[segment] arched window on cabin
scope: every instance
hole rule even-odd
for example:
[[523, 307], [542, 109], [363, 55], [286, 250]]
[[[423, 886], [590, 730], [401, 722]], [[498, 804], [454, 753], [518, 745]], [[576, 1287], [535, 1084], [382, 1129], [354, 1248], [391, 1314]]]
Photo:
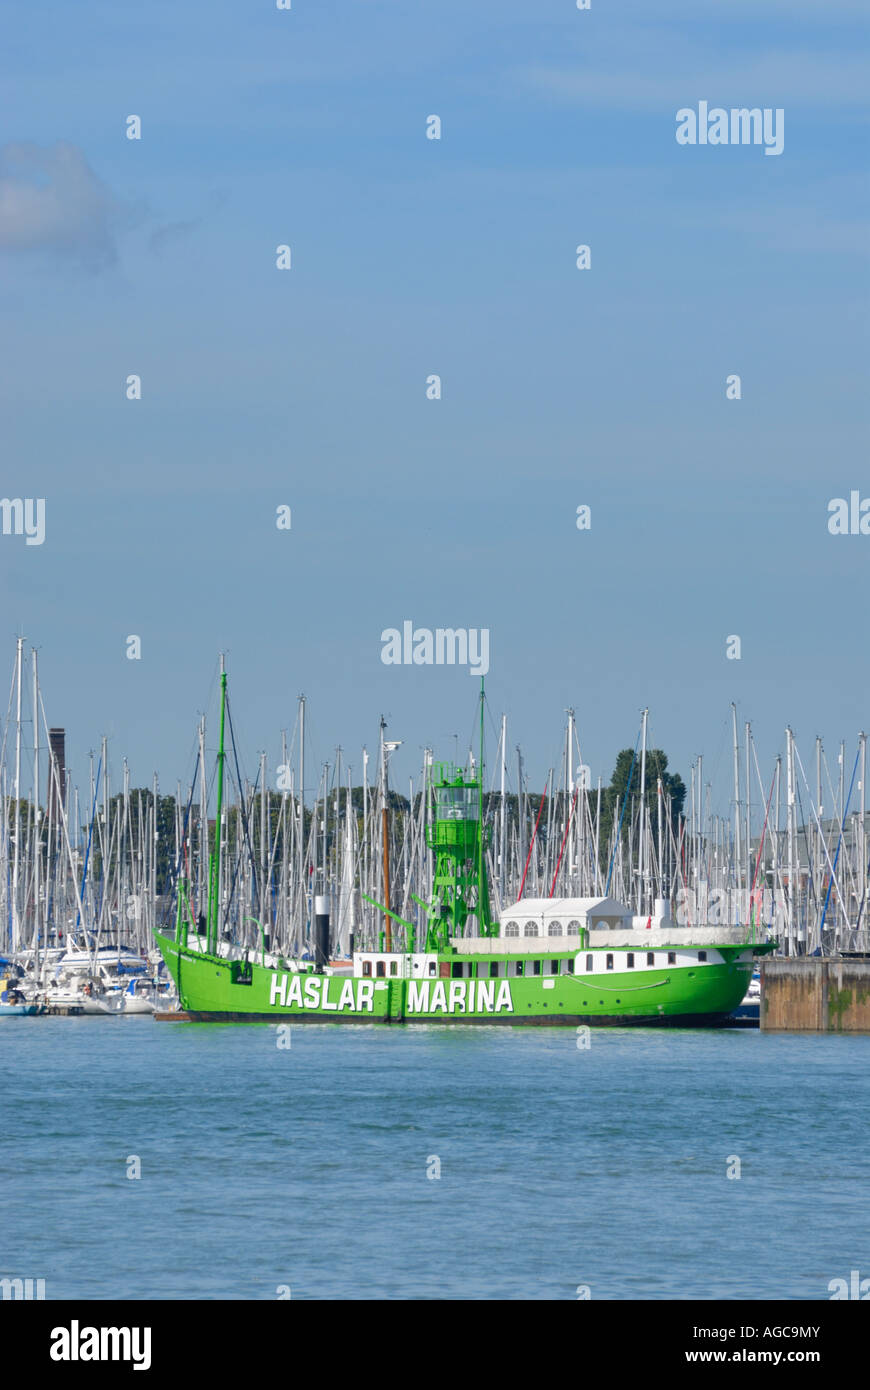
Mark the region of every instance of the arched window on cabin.
[[566, 935], [579, 935], [580, 931], [580, 924], [579, 920], [570, 920], [566, 929]]
[[538, 925], [534, 922], [525, 922], [523, 934], [525, 938], [536, 937], [539, 935]]
[[548, 937], [558, 937], [562, 935], [562, 931], [561, 924], [557, 922], [551, 922], [548, 927]]
[[508, 921], [505, 926], [504, 935], [507, 937], [519, 937], [519, 927], [517, 921]]

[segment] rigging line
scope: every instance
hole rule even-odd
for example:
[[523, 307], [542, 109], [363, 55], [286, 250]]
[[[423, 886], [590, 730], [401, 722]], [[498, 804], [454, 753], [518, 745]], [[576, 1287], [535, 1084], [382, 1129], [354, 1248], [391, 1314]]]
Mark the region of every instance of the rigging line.
[[[816, 808], [812, 800], [812, 796], [796, 743], [793, 742], [794, 751], [810, 800], [810, 804], [824, 850], [826, 859], [833, 878], [834, 870], [832, 865], [828, 848]], [[842, 901], [842, 895], [837, 884], [838, 894]]]
[[[248, 818], [245, 807], [242, 786], [242, 781], [229, 699], [227, 696], [226, 705], [227, 719], [233, 751], [239, 797], [239, 809], [242, 819], [243, 832], [251, 863], [252, 875], [259, 903], [260, 899], [260, 888], [253, 848], [248, 825]], [[259, 783], [260, 769], [258, 765], [257, 775], [254, 784], [254, 790]]]
[[563, 838], [554, 875], [549, 896], [552, 899], [554, 892], [570, 827], [573, 821], [574, 809], [577, 801], [578, 791], [575, 791], [570, 813], [566, 823], [565, 832]]
[[[840, 820], [838, 805], [838, 798], [834, 791], [830, 776], [830, 771], [827, 763], [827, 759], [823, 748], [822, 753], [822, 760], [824, 764], [828, 787], [831, 797], [831, 803], [834, 809], [834, 813], [832, 817], [832, 822], [839, 825], [841, 838], [845, 828], [846, 819], [848, 812], [848, 805], [844, 808], [842, 820]], [[848, 857], [846, 863], [846, 871], [849, 877], [854, 895], [854, 875]]]
[[8, 733], [11, 720], [11, 714], [16, 683], [18, 667], [17, 652], [16, 659], [11, 682], [9, 700], [3, 734], [2, 745], [0, 748], [0, 764], [5, 760]]
[[[292, 764], [296, 741], [297, 734], [299, 726], [299, 710], [297, 701], [297, 711], [293, 729], [287, 749], [288, 763]], [[281, 732], [287, 732], [283, 730]]]
[[815, 906], [818, 900], [816, 879], [814, 878], [807, 823], [807, 819], [804, 815], [799, 783], [795, 782], [795, 791], [799, 813], [801, 818], [805, 852], [807, 861], [807, 884], [809, 898]]
[[[485, 710], [489, 717], [492, 736], [500, 742], [501, 734], [501, 729], [500, 724], [496, 725], [494, 715], [488, 699], [484, 690], [484, 704]], [[476, 725], [474, 732], [479, 740], [479, 719], [475, 721]]]
[[520, 887], [518, 895], [518, 901], [522, 899], [525, 882], [537, 834], [542, 811], [547, 795], [547, 787], [549, 784], [549, 775], [540, 801], [532, 837], [530, 843]]
[[[832, 872], [832, 877], [829, 882], [819, 928], [819, 935], [820, 943], [823, 930], [833, 884], [833, 877], [839, 857], [843, 839], [843, 825], [841, 824], [840, 832]], [[844, 823], [847, 816], [853, 790], [860, 754], [860, 749], [856, 754], [848, 795], [843, 815]], [[845, 909], [845, 905], [840, 897], [841, 906]]]
[[[860, 927], [867, 895], [866, 890], [866, 881], [865, 883], [865, 887], [862, 893], [859, 909], [856, 921], [856, 931], [860, 929]], [[870, 875], [870, 859], [868, 859], [868, 875]]]
[[672, 821], [668, 820], [668, 833], [674, 862], [676, 879], [683, 885], [681, 890], [684, 895], [688, 927], [692, 927], [692, 916], [690, 899], [684, 871], [685, 849], [684, 841], [686, 824], [685, 817], [680, 817], [679, 842], [676, 838]]
[[[188, 827], [192, 809], [197, 776], [199, 769], [199, 753], [198, 751], [190, 785], [190, 791], [181, 830], [180, 842], [175, 857], [174, 865], [171, 861], [167, 866], [164, 893], [164, 897], [169, 898], [181, 874], [182, 864], [189, 879], [190, 873], [188, 854]], [[168, 923], [169, 917], [169, 906], [165, 905], [161, 925]]]
[[97, 797], [99, 792], [99, 787], [102, 765], [102, 755], [100, 755], [95, 786], [88, 837], [82, 876], [82, 880], [79, 897], [80, 906], [77, 910], [76, 925], [76, 930], [81, 923], [82, 909], [81, 905], [85, 889], [93, 831], [93, 827]]
[[[711, 788], [717, 785], [719, 771], [726, 748], [730, 730], [730, 714], [723, 719], [721, 739], [710, 779]], [[718, 800], [716, 814], [722, 814], [721, 807], [722, 803]], [[713, 812], [713, 807], [711, 803], [711, 815]]]
[[838, 822], [837, 807], [838, 809], [838, 799], [834, 792], [824, 746], [822, 746], [822, 763], [824, 767], [825, 775], [831, 799], [831, 804], [834, 809], [831, 819], [834, 822]]
[[764, 822], [762, 830], [750, 894], [747, 928], [751, 928], [752, 922], [753, 900], [765, 840], [770, 807], [776, 779], [775, 770], [771, 782], [770, 792], [768, 796]]
[[[258, 905], [261, 901], [253, 849], [246, 828], [246, 821], [245, 802], [241, 787], [239, 787], [239, 810], [249, 854], [249, 860], [252, 872], [252, 881], [256, 892]], [[227, 911], [227, 916], [236, 899], [236, 888], [241, 870], [242, 859], [241, 855], [237, 854], [228, 896]], [[257, 786], [259, 779], [259, 769], [257, 778], [251, 790], [248, 806], [252, 808]], [[239, 898], [239, 905], [241, 909], [241, 892]], [[238, 837], [236, 837], [236, 848], [238, 848]]]
[[631, 788], [633, 771], [642, 732], [639, 730], [631, 764], [617, 832], [616, 838], [611, 856], [605, 888], [604, 897], [608, 896], [616, 854], [620, 841], [622, 825], [629, 794]]

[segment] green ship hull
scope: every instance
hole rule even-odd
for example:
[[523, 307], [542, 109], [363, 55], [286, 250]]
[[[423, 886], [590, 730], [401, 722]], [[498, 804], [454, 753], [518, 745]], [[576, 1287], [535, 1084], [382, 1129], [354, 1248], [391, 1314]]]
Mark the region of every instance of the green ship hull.
[[[447, 950], [438, 954], [438, 973], [427, 978], [375, 977], [283, 968], [192, 950], [159, 933], [156, 939], [177, 988], [182, 1009], [196, 1020], [267, 1020], [311, 1022], [654, 1026], [714, 1026], [726, 1024], [746, 994], [753, 967], [753, 955], [766, 948], [745, 944], [679, 952], [701, 958], [685, 964], [627, 970], [623, 967], [628, 948], [536, 956], [529, 951], [497, 956]], [[615, 974], [603, 969], [606, 955], [623, 959]], [[411, 969], [412, 958], [394, 957], [383, 965]], [[591, 957], [596, 968], [587, 974], [576, 968]], [[524, 974], [513, 974], [520, 962]], [[492, 968], [506, 973], [493, 977]]]
[[[629, 910], [606, 896], [598, 899], [552, 899], [523, 899], [524, 874], [517, 903], [506, 910], [504, 934], [490, 907], [483, 819], [483, 691], [480, 687], [480, 756], [476, 776], [446, 764], [433, 764], [428, 791], [435, 811], [425, 840], [435, 859], [430, 902], [411, 896], [425, 914], [422, 925], [403, 919], [390, 908], [387, 853], [384, 866], [385, 903], [361, 895], [384, 914], [378, 947], [355, 951], [351, 965], [329, 968], [329, 921], [325, 898], [314, 896], [313, 962], [268, 956], [264, 928], [261, 952], [218, 944], [231, 939], [220, 906], [221, 834], [210, 857], [208, 912], [203, 922], [195, 918], [186, 877], [179, 877], [175, 936], [154, 933], [186, 1013], [197, 1020], [288, 1020], [306, 1022], [569, 1025], [713, 1026], [726, 1023], [746, 994], [756, 956], [774, 948], [731, 937], [713, 943], [633, 930]], [[223, 792], [226, 675], [222, 668], [216, 823], [220, 827]], [[507, 938], [520, 937], [519, 918], [524, 918], [522, 945]]]

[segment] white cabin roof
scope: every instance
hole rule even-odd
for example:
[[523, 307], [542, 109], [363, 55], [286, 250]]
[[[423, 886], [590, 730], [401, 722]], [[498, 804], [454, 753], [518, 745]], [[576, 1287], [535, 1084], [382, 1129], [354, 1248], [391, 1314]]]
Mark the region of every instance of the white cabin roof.
[[620, 921], [631, 917], [631, 908], [611, 897], [573, 897], [569, 898], [525, 898], [505, 907], [500, 914], [500, 923], [513, 919], [517, 920], [578, 919], [584, 924], [593, 925], [597, 920]]

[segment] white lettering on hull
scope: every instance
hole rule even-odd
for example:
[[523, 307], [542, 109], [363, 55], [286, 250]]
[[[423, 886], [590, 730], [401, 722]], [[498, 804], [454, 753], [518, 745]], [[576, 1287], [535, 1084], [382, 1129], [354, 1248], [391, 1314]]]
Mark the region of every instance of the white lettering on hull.
[[444, 1013], [447, 1009], [446, 989], [443, 981], [437, 980], [433, 989], [430, 1002], [429, 1011], [434, 1012], [437, 1010]]
[[373, 983], [365, 980], [343, 982], [339, 998], [331, 1001], [329, 997], [329, 978], [312, 976], [304, 977], [298, 974], [274, 973], [271, 978], [269, 1001], [270, 1006], [295, 1007], [307, 1009], [318, 1009], [325, 1012], [373, 1012]]
[[500, 982], [496, 998], [496, 981], [450, 981], [449, 996], [442, 981], [413, 981], [409, 981], [406, 1014], [449, 1013], [483, 1013], [514, 1012], [510, 987], [507, 981]]
[[[406, 1015], [439, 1013], [452, 1015], [478, 1013], [495, 1014], [514, 1011], [510, 986], [507, 981], [452, 980], [446, 983], [441, 979], [433, 981], [408, 981]], [[277, 972], [272, 974], [269, 995], [269, 1007], [316, 1009], [325, 1012], [373, 1012], [374, 981], [361, 979], [343, 981], [338, 1000], [329, 1000], [329, 978]]]

